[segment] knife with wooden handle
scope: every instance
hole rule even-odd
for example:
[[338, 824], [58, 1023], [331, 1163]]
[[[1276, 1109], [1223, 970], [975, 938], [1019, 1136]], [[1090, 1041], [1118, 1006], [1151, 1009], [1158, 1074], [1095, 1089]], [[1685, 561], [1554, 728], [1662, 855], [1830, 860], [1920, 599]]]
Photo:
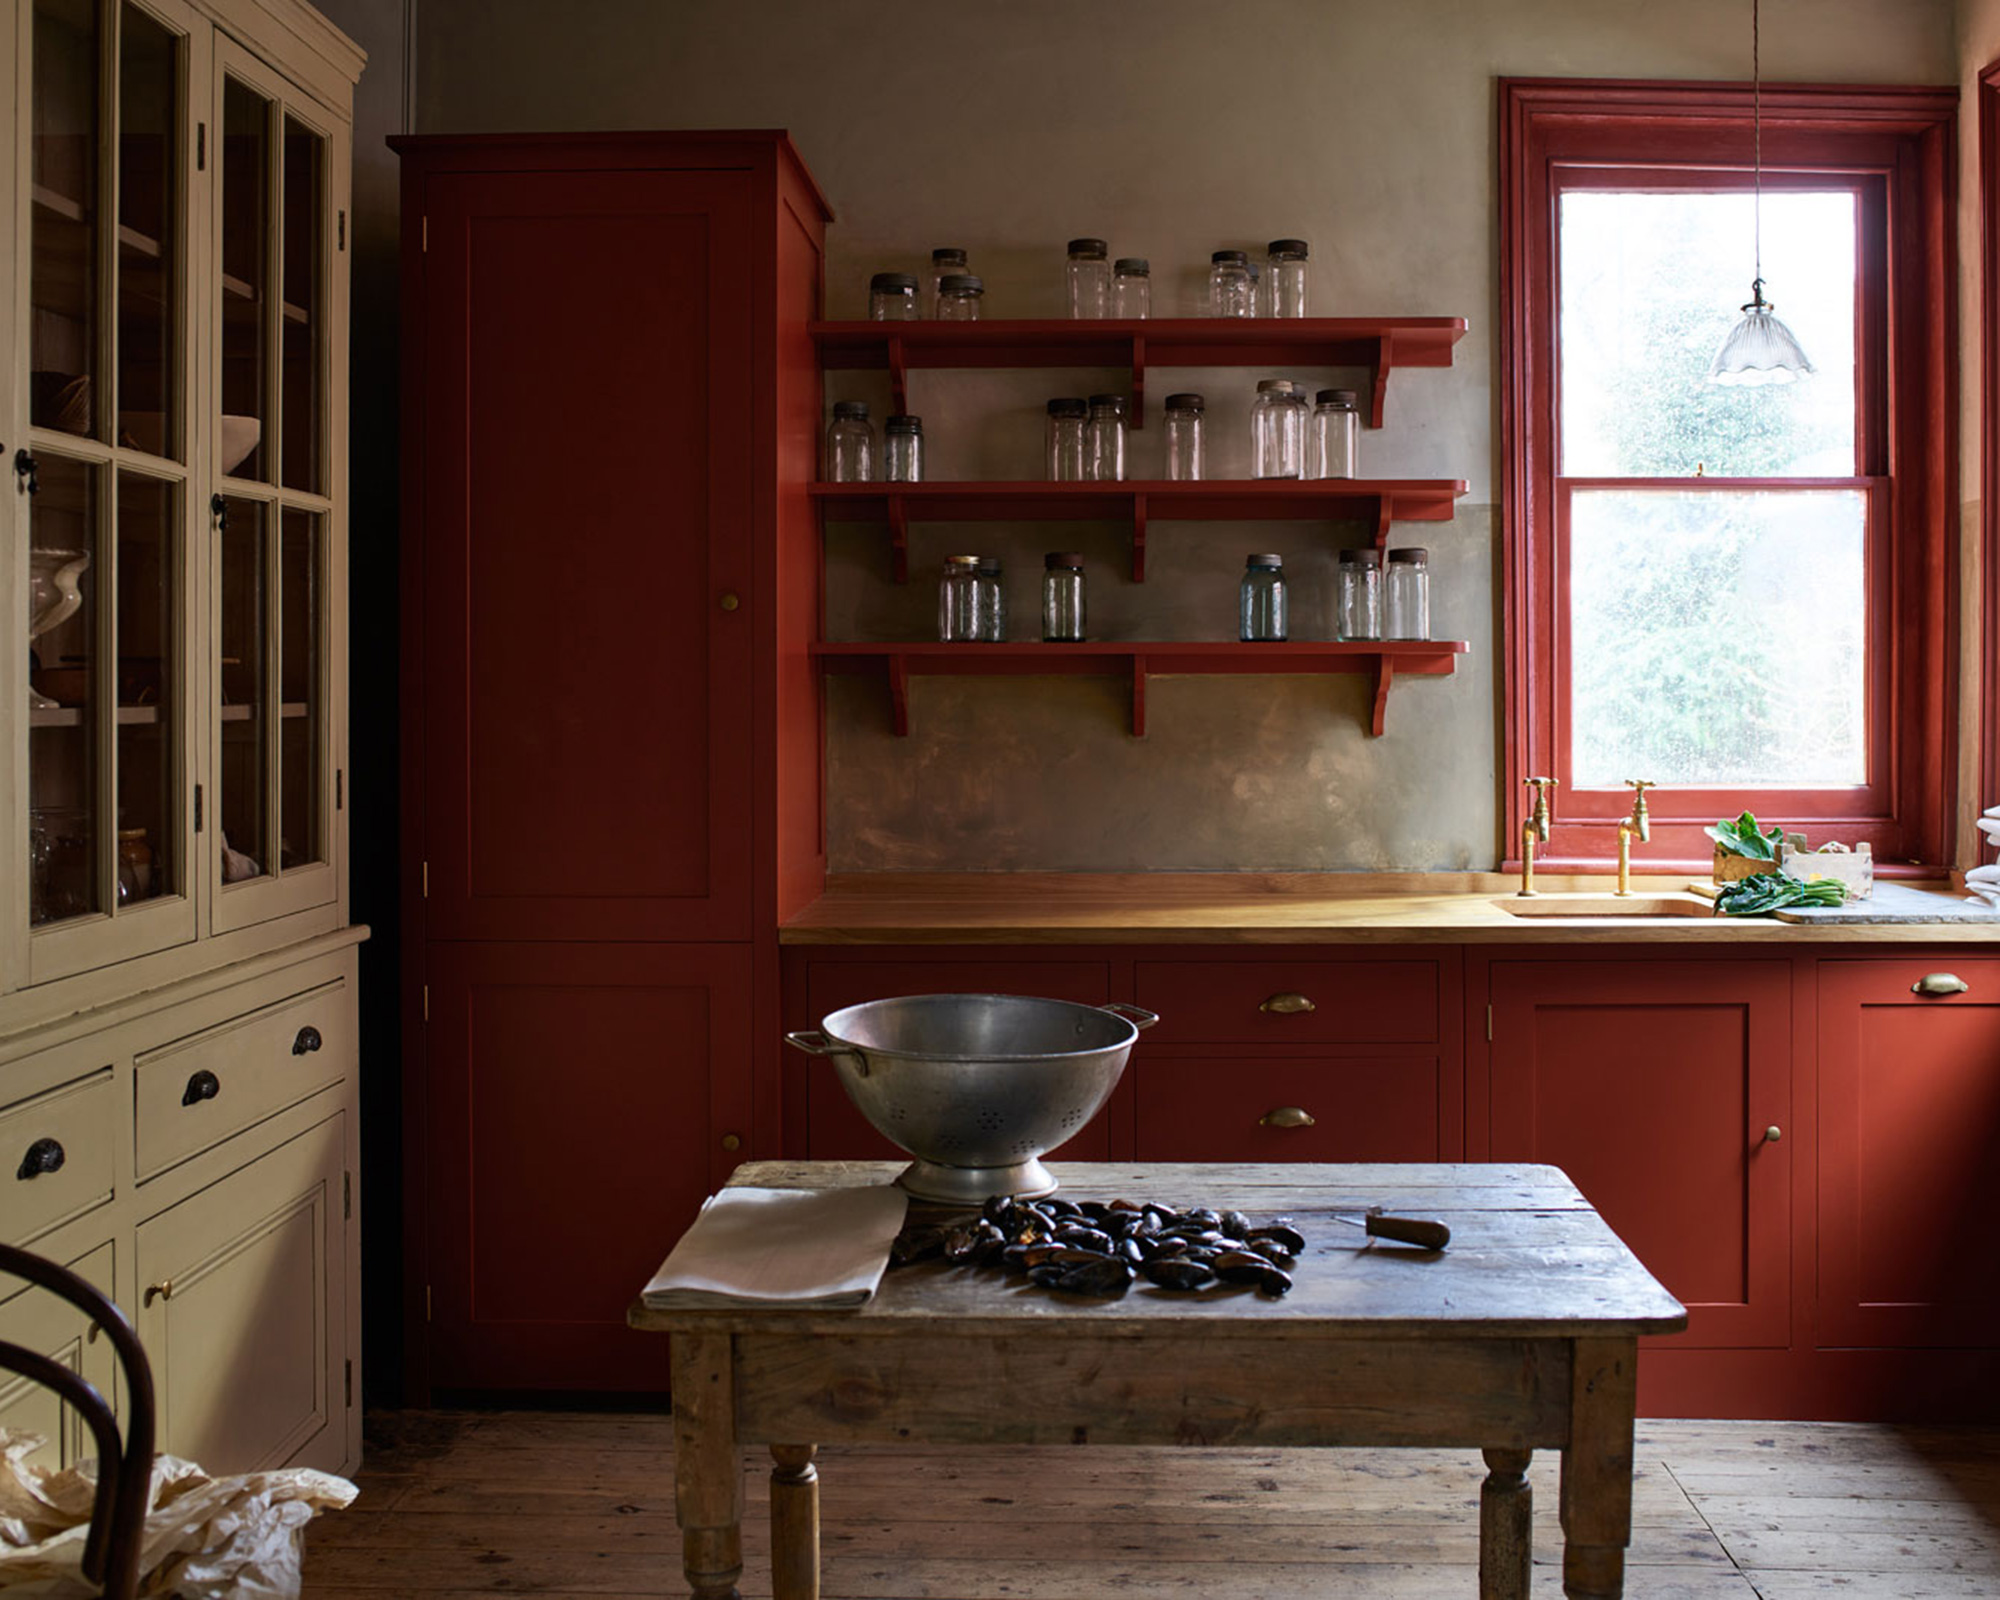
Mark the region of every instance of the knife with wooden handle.
[[1448, 1246], [1451, 1235], [1449, 1226], [1442, 1221], [1385, 1215], [1379, 1208], [1373, 1208], [1362, 1217], [1334, 1214], [1334, 1220], [1362, 1228], [1371, 1236], [1414, 1245], [1428, 1250], [1441, 1251]]

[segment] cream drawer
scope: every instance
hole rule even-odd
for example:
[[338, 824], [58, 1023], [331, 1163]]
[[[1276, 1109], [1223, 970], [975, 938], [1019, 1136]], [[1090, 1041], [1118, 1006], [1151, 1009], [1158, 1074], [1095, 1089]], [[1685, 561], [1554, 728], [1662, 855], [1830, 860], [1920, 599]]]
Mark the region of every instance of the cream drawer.
[[108, 1066], [86, 1078], [21, 1103], [0, 1114], [0, 1182], [5, 1184], [6, 1202], [0, 1206], [0, 1236], [20, 1245], [110, 1199], [114, 1183], [113, 1153], [117, 1112], [112, 1070]]
[[337, 980], [135, 1058], [136, 1178], [142, 1182], [195, 1156], [341, 1078], [348, 1071], [353, 1049], [351, 994], [345, 980]]
[[[0, 1293], [12, 1290], [0, 1304], [0, 1339], [47, 1357], [85, 1378], [122, 1413], [128, 1401], [119, 1392], [116, 1356], [108, 1339], [90, 1337], [90, 1320], [84, 1313], [49, 1291], [0, 1275]], [[27, 1463], [56, 1469], [76, 1466], [82, 1458], [96, 1456], [95, 1440], [78, 1412], [64, 1404], [56, 1392], [27, 1377], [0, 1370], [0, 1429], [33, 1432], [44, 1438], [44, 1445], [26, 1457]], [[114, 1244], [108, 1241], [64, 1264], [106, 1295], [114, 1295]]]

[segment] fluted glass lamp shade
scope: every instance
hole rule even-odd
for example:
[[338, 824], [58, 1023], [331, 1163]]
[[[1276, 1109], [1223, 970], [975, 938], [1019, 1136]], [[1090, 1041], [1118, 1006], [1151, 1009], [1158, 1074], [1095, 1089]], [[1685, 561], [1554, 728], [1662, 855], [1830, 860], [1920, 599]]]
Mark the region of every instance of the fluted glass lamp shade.
[[1723, 385], [1757, 386], [1792, 382], [1815, 371], [1793, 333], [1774, 315], [1774, 308], [1763, 298], [1761, 278], [1753, 282], [1753, 301], [1742, 307], [1743, 317], [1728, 336], [1709, 369], [1710, 380]]

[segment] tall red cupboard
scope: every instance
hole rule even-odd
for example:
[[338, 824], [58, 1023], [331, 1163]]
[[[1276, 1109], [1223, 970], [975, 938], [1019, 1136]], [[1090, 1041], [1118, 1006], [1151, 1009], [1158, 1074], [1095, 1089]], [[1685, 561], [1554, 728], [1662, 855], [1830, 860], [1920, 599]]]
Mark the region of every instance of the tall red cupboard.
[[820, 312], [827, 205], [782, 132], [408, 138], [392, 141], [403, 159], [402, 859], [405, 913], [406, 1388], [417, 1403], [439, 1389], [664, 1389], [665, 1346], [624, 1328], [624, 1308], [704, 1197], [739, 1160], [777, 1152], [776, 1046], [777, 925], [823, 882], [818, 688], [803, 646], [816, 633], [820, 560], [809, 502], [821, 405], [809, 324]]

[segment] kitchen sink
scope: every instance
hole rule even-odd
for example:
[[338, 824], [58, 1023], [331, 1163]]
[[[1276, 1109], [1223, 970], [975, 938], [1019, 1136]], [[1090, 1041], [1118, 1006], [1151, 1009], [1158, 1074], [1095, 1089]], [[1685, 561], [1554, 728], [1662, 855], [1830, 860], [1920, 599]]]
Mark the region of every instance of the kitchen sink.
[[1626, 898], [1610, 894], [1541, 894], [1527, 898], [1516, 896], [1497, 898], [1492, 903], [1510, 914], [1521, 917], [1600, 918], [1711, 918], [1715, 915], [1712, 901], [1686, 894], [1636, 894]]

